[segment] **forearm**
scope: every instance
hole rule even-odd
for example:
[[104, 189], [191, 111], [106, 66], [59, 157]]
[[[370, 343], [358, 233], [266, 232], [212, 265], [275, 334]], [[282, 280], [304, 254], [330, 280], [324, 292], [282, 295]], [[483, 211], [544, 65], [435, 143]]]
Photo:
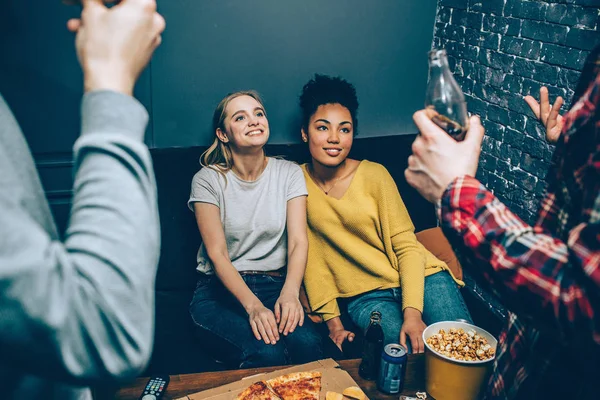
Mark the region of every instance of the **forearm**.
[[299, 290], [302, 283], [306, 267], [308, 250], [308, 245], [307, 241], [297, 241], [290, 244], [288, 248], [288, 262], [286, 279], [284, 286], [284, 290], [289, 290], [299, 294]]
[[0, 197], [0, 224], [8, 233], [0, 244], [0, 306], [3, 316], [0, 320], [0, 343], [5, 359], [11, 359], [23, 369], [79, 384], [126, 380], [140, 373], [148, 361], [152, 347], [154, 323], [154, 283], [159, 251], [159, 228], [154, 177], [149, 153], [142, 141], [148, 116], [143, 107], [132, 98], [109, 92], [97, 92], [85, 95], [82, 108], [82, 135], [75, 145], [75, 182], [72, 212], [64, 244], [53, 240], [34, 222], [13, 197]]
[[596, 237], [600, 234], [597, 224], [590, 225], [582, 224], [569, 233], [569, 246], [545, 232], [541, 228], [528, 226], [509, 210], [473, 178], [458, 178], [447, 190], [442, 199], [442, 227], [466, 247], [483, 274], [491, 283], [506, 304], [522, 316], [527, 316], [542, 329], [557, 330], [565, 336], [576, 337], [598, 335], [598, 304], [595, 300], [599, 282], [588, 275], [586, 271], [597, 271], [600, 254]]
[[248, 313], [249, 313], [251, 309], [262, 304], [260, 300], [254, 294], [242, 278], [239, 272], [235, 268], [229, 259], [228, 254], [222, 254], [214, 255], [208, 254], [214, 267], [215, 273], [219, 279], [227, 289], [237, 300]]
[[420, 312], [423, 310], [424, 292], [425, 268], [425, 256], [418, 245], [416, 237], [412, 231], [407, 231], [393, 238], [393, 242], [398, 259], [398, 263], [400, 284], [402, 291], [402, 309], [404, 310], [408, 307], [416, 309]]
[[340, 317], [335, 317], [331, 319], [330, 319], [326, 322], [329, 332], [333, 332], [345, 329], [342, 322]]
[[425, 272], [424, 259], [416, 257], [407, 262], [403, 262], [400, 267], [400, 284], [402, 292], [402, 311], [409, 307], [422, 312], [424, 301], [424, 290]]
[[424, 286], [425, 266], [425, 255], [417, 240], [414, 230], [414, 226], [407, 209], [398, 191], [392, 178], [387, 171], [382, 178], [382, 183], [388, 190], [383, 191], [383, 201], [389, 214], [391, 243], [397, 260], [399, 277], [402, 292], [403, 310], [407, 307], [411, 307], [421, 311], [423, 308]]

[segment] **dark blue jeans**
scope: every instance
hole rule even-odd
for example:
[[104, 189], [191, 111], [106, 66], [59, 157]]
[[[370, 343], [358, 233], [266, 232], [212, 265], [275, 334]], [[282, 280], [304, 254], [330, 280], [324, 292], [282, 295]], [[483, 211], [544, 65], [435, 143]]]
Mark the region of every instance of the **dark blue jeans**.
[[[207, 275], [199, 279], [189, 310], [197, 331], [198, 336], [209, 353], [215, 358], [233, 368], [250, 368], [312, 362], [323, 358], [321, 338], [310, 319], [305, 317], [303, 326], [299, 326], [286, 336], [280, 334], [280, 340], [274, 345], [268, 345], [262, 340], [257, 340], [252, 332], [247, 313], [230, 292], [225, 288], [217, 277]], [[242, 277], [250, 289], [268, 309], [273, 310], [286, 278], [263, 275], [247, 275]]]

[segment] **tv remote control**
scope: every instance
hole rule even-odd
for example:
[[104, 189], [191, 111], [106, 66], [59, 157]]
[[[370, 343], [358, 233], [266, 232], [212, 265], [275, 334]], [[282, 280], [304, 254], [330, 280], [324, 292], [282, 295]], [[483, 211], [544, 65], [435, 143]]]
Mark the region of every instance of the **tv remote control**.
[[158, 400], [162, 398], [167, 388], [170, 378], [167, 374], [164, 376], [152, 376], [149, 380], [142, 393], [138, 400]]

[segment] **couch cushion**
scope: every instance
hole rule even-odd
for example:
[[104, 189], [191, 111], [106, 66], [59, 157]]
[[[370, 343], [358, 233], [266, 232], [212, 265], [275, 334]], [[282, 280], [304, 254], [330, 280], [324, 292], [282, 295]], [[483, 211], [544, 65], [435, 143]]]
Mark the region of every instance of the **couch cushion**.
[[445, 262], [448, 266], [456, 279], [462, 280], [463, 278], [462, 268], [460, 263], [450, 244], [444, 234], [441, 228], [435, 227], [421, 231], [416, 234], [417, 240], [429, 251], [440, 260]]

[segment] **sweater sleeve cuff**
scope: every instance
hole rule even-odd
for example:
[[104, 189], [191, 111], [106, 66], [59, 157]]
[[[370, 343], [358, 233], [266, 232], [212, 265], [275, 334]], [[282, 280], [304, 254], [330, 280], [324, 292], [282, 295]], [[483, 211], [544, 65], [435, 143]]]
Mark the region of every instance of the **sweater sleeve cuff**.
[[329, 313], [327, 314], [322, 314], [323, 322], [326, 322], [334, 318], [339, 317], [342, 315], [339, 313], [337, 314], [333, 313], [329, 314]]
[[116, 133], [123, 134], [133, 139], [142, 141], [144, 137], [146, 127], [149, 119], [147, 111], [141, 103], [133, 97], [117, 92], [105, 90], [100, 90], [86, 93], [83, 98], [81, 107], [82, 127], [82, 135], [86, 135], [96, 133]]
[[336, 317], [339, 317], [341, 314], [337, 301], [337, 299], [334, 299], [322, 306], [318, 310], [314, 310], [319, 314], [320, 314], [325, 322]]
[[423, 301], [419, 302], [413, 302], [405, 301], [403, 298], [402, 311], [403, 311], [407, 308], [413, 308], [421, 312], [422, 314], [424, 306]]

